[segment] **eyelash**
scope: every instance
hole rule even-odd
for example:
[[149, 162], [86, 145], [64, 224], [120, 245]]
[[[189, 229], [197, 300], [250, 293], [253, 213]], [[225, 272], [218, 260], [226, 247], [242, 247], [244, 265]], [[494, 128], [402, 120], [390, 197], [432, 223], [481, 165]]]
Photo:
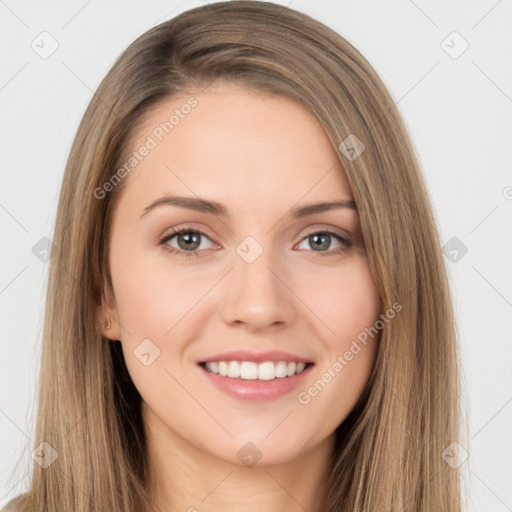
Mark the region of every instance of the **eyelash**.
[[[194, 233], [205, 237], [216, 243], [216, 241], [200, 230], [196, 229], [191, 229], [183, 228], [175, 230], [168, 234], [159, 241], [159, 245], [163, 245], [164, 249], [174, 254], [188, 258], [192, 256], [199, 256], [199, 250], [189, 251], [185, 251], [179, 250], [167, 244], [167, 242], [177, 235], [185, 233]], [[321, 230], [309, 233], [302, 238], [300, 243], [311, 235], [326, 234], [335, 238], [342, 244], [339, 247], [333, 250], [325, 251], [311, 251], [317, 253], [321, 256], [332, 256], [339, 255], [352, 246], [352, 242], [349, 240], [342, 237], [338, 234], [328, 230]]]

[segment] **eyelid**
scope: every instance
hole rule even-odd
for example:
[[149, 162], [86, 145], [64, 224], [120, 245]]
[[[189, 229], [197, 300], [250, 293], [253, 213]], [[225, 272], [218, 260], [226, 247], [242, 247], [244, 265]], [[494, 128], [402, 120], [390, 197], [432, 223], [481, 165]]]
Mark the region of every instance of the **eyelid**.
[[[199, 233], [205, 236], [218, 245], [221, 245], [214, 235], [210, 234], [207, 228], [198, 227], [193, 223], [185, 223], [176, 227], [165, 230], [163, 234], [157, 237], [157, 242], [161, 243], [163, 239], [175, 234], [180, 233], [187, 230]], [[303, 241], [306, 237], [319, 232], [330, 232], [339, 236], [347, 242], [351, 241], [352, 237], [351, 233], [346, 230], [330, 225], [324, 224], [317, 224], [308, 228], [306, 232], [300, 238], [299, 243]], [[299, 237], [298, 233], [294, 238]]]
[[201, 237], [206, 238], [211, 241], [212, 245], [221, 246], [221, 244], [213, 237], [206, 232], [201, 229], [197, 228], [184, 227], [180, 227], [174, 229], [163, 235], [158, 238], [157, 244], [164, 246], [173, 252], [199, 255], [199, 253], [205, 252], [205, 249], [199, 250], [198, 249], [191, 251], [184, 251], [171, 246], [168, 242], [175, 237], [183, 233], [191, 232], [199, 234]]
[[325, 224], [317, 224], [312, 227], [308, 228], [306, 232], [301, 240], [305, 237], [320, 232], [329, 232], [335, 234], [348, 241], [353, 237], [350, 232], [334, 226]]
[[[326, 234], [337, 239], [340, 246], [336, 248], [325, 251], [319, 251], [307, 250], [307, 252], [326, 257], [339, 255], [350, 248], [354, 242], [350, 234], [347, 235], [338, 233], [345, 230], [331, 226], [323, 226], [316, 225], [308, 230], [293, 247], [294, 248], [301, 244], [310, 236], [314, 234]], [[168, 232], [158, 238], [158, 245], [163, 247], [166, 250], [178, 256], [189, 257], [194, 256], [198, 257], [202, 253], [207, 251], [196, 249], [191, 251], [187, 251], [176, 248], [167, 243], [177, 235], [188, 232], [193, 232], [207, 238], [216, 245], [221, 246], [214, 236], [209, 235], [205, 230], [184, 224], [173, 228]]]
[[216, 237], [209, 232], [208, 228], [198, 227], [192, 223], [192, 224], [185, 223], [175, 227], [166, 229], [162, 234], [157, 237], [157, 242], [160, 242], [164, 239], [171, 236], [184, 231], [190, 231], [199, 233], [208, 238], [213, 242], [220, 246], [220, 243], [216, 239]]
[[337, 239], [338, 243], [340, 244], [339, 247], [325, 251], [315, 251], [311, 250], [305, 251], [319, 256], [324, 256], [326, 257], [339, 255], [352, 247], [354, 243], [351, 237], [347, 237], [339, 234], [339, 233], [332, 229], [327, 228], [315, 229], [302, 236], [301, 240], [294, 246], [294, 248], [303, 243], [310, 236], [316, 234], [326, 234], [332, 238]]

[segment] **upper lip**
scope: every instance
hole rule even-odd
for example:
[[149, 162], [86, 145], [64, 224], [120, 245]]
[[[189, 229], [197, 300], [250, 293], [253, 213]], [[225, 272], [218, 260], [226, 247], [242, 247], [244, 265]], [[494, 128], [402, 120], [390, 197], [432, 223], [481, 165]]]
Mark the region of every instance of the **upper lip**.
[[301, 363], [313, 363], [311, 359], [304, 358], [284, 351], [274, 351], [276, 350], [258, 352], [243, 350], [234, 350], [211, 356], [204, 358], [198, 361], [198, 364], [208, 362], [233, 361], [249, 361], [257, 363], [261, 363], [267, 361], [277, 362], [281, 361]]

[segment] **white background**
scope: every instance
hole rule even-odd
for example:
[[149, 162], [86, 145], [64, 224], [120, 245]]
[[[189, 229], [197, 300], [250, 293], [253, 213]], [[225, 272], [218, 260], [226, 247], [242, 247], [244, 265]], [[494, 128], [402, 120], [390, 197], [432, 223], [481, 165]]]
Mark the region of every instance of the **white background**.
[[[408, 127], [422, 165], [440, 227], [443, 245], [456, 236], [469, 250], [456, 264], [446, 259], [455, 296], [465, 385], [464, 407], [468, 418], [466, 448], [470, 456], [462, 466], [466, 481], [466, 511], [512, 512], [512, 381], [511, 377], [512, 285], [512, 120], [512, 46], [509, 39], [512, 27], [512, 6], [510, 0], [453, 1], [399, 0], [375, 1], [288, 0], [278, 2], [311, 15], [341, 33], [366, 56], [386, 83]], [[58, 193], [69, 149], [80, 119], [97, 86], [117, 57], [139, 34], [189, 8], [204, 4], [200, 0], [125, 2], [89, 0], [36, 2], [0, 0], [0, 49], [1, 166], [0, 213], [2, 242], [0, 280], [1, 347], [0, 366], [0, 507], [25, 489], [31, 459], [36, 389], [48, 264], [35, 257], [31, 248], [43, 237], [52, 237]], [[30, 46], [45, 30], [59, 43], [56, 51], [44, 60]], [[470, 45], [457, 59], [448, 55], [441, 44], [452, 46], [451, 53], [463, 48], [451, 33], [456, 30]]]

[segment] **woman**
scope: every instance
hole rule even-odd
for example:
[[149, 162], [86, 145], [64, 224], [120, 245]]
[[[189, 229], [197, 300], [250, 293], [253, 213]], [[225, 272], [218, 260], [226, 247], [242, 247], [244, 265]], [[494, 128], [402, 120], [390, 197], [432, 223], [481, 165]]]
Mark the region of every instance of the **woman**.
[[448, 463], [459, 436], [459, 390], [455, 333], [449, 291], [435, 223], [416, 157], [402, 121], [385, 86], [365, 58], [341, 36], [302, 13], [267, 2], [230, 1], [192, 9], [144, 33], [122, 54], [95, 93], [76, 135], [61, 190], [50, 271], [44, 334], [34, 471], [30, 490], [9, 504], [12, 510], [138, 511], [143, 510], [245, 510], [461, 511], [458, 465]]

